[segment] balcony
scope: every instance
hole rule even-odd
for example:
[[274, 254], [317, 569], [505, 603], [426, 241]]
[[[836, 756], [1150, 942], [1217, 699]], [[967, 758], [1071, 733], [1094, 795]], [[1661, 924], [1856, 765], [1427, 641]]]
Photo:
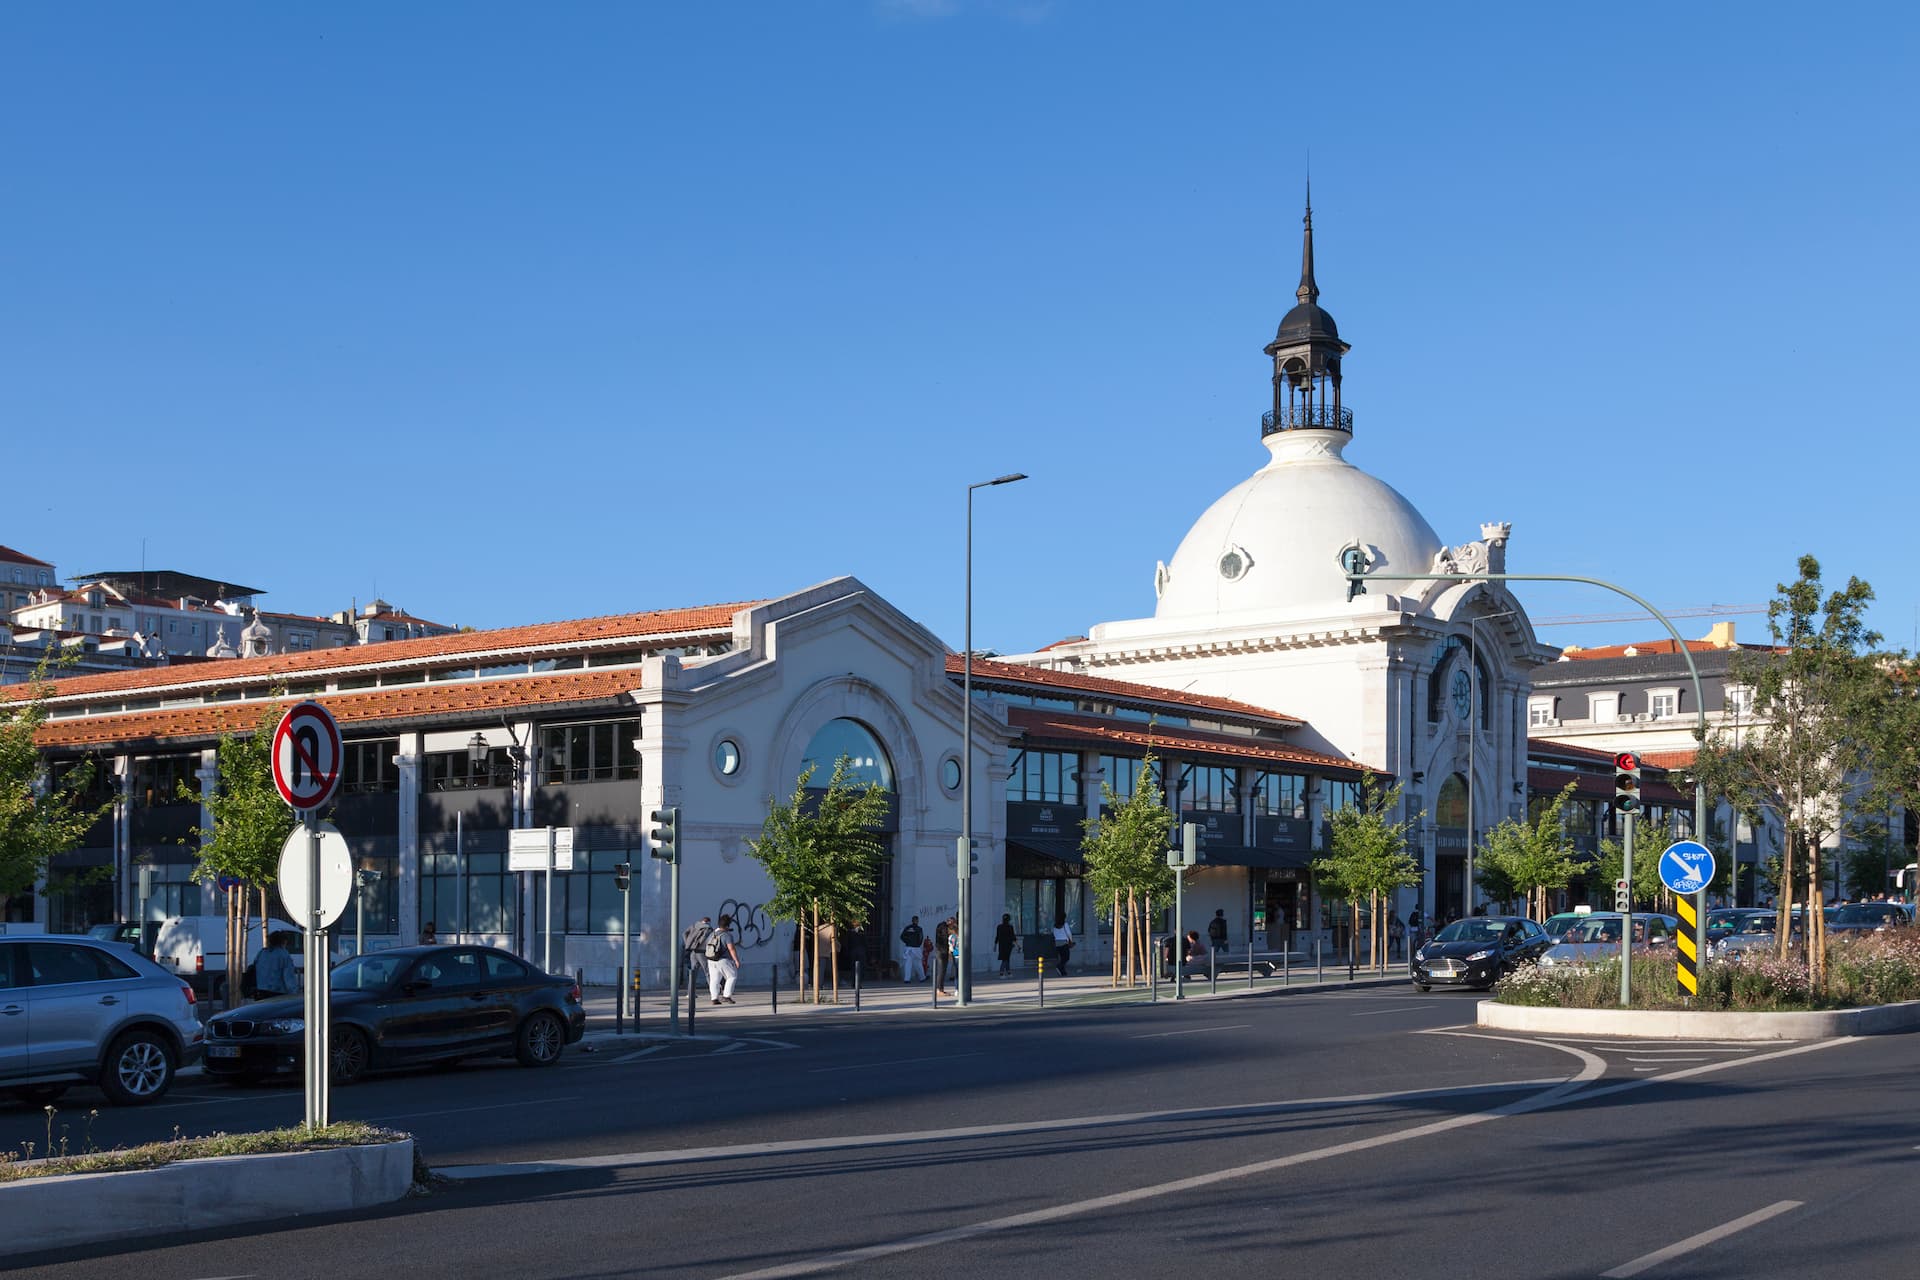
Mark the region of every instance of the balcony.
[[1353, 412], [1345, 407], [1337, 408], [1325, 405], [1291, 405], [1277, 412], [1270, 409], [1262, 414], [1262, 438], [1281, 431], [1305, 429], [1332, 429], [1351, 433], [1353, 429]]

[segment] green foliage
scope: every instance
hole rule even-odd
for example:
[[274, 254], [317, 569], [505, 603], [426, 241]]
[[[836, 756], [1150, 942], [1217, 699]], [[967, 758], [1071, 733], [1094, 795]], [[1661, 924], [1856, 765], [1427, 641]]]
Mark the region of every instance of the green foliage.
[[200, 842], [195, 878], [209, 883], [226, 874], [252, 885], [268, 885], [277, 875], [279, 854], [296, 824], [296, 817], [273, 783], [271, 767], [272, 737], [284, 710], [276, 704], [264, 710], [252, 731], [224, 734], [217, 746], [217, 787], [204, 801], [200, 790], [181, 780], [178, 793], [179, 800], [206, 804], [212, 819], [212, 828], [195, 828], [191, 836]]
[[749, 853], [762, 864], [775, 889], [766, 905], [769, 915], [778, 920], [809, 922], [816, 907], [823, 922], [850, 925], [863, 920], [869, 908], [883, 850], [879, 828], [886, 815], [887, 796], [876, 783], [858, 787], [851, 783], [852, 760], [844, 755], [837, 760], [825, 793], [816, 799], [808, 791], [815, 770], [811, 766], [799, 776], [793, 795], [785, 802], [770, 801], [760, 838], [748, 841]]
[[1563, 888], [1580, 870], [1572, 842], [1564, 833], [1564, 812], [1572, 800], [1575, 784], [1569, 783], [1550, 805], [1543, 806], [1531, 824], [1506, 818], [1487, 832], [1478, 853], [1476, 878], [1488, 897], [1505, 904], [1523, 896], [1530, 900], [1538, 890]]
[[50, 691], [50, 659], [41, 660], [22, 693], [0, 699], [0, 898], [29, 892], [45, 872], [52, 857], [77, 847], [93, 823], [112, 809], [112, 800], [91, 806], [84, 801], [96, 766], [87, 761], [56, 776], [45, 770], [35, 737], [47, 718], [46, 701]]
[[1084, 819], [1082, 846], [1088, 890], [1102, 919], [1111, 917], [1116, 894], [1123, 903], [1133, 894], [1171, 898], [1175, 872], [1166, 862], [1173, 816], [1165, 806], [1154, 755], [1148, 753], [1133, 794], [1121, 801], [1108, 782], [1102, 781], [1102, 795], [1107, 817]]
[[1360, 804], [1334, 811], [1330, 818], [1329, 851], [1313, 863], [1314, 874], [1328, 894], [1361, 903], [1399, 888], [1419, 884], [1425, 875], [1420, 863], [1407, 852], [1407, 834], [1424, 814], [1417, 814], [1396, 822], [1392, 816], [1400, 807], [1403, 787], [1397, 783], [1389, 789], [1380, 787], [1375, 774], [1363, 776]]
[[[1660, 902], [1666, 891], [1659, 877], [1658, 864], [1659, 855], [1670, 841], [1664, 834], [1649, 835], [1643, 823], [1635, 832], [1634, 864], [1631, 891], [1635, 910], [1651, 910]], [[1624, 859], [1624, 843], [1620, 840], [1608, 837], [1601, 839], [1599, 857], [1593, 865], [1593, 873], [1598, 879], [1596, 909], [1612, 910], [1614, 885], [1623, 877]], [[1716, 864], [1723, 861], [1716, 855]]]

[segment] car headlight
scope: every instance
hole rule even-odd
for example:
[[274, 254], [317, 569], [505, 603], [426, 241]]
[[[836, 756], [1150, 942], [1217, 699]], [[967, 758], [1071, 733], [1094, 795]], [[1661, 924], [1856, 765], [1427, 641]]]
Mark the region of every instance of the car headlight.
[[258, 1033], [266, 1035], [283, 1035], [305, 1032], [305, 1023], [303, 1019], [294, 1018], [265, 1021], [259, 1024], [256, 1029]]
[[1492, 958], [1496, 952], [1490, 949], [1484, 949], [1466, 956], [1467, 962], [1473, 962], [1486, 960]]

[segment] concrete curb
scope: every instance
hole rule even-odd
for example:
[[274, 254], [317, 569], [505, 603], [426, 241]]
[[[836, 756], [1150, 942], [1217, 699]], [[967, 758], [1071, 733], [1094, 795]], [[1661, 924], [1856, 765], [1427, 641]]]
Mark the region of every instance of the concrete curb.
[[1818, 1040], [1849, 1036], [1910, 1032], [1920, 1028], [1920, 1001], [1845, 1010], [1785, 1012], [1609, 1010], [1507, 1005], [1491, 1000], [1479, 1002], [1477, 1024], [1482, 1027], [1557, 1034], [1742, 1041]]
[[367, 1208], [405, 1197], [413, 1181], [413, 1142], [410, 1138], [385, 1144], [183, 1161], [151, 1169], [21, 1179], [0, 1184], [0, 1220], [7, 1222], [6, 1246], [14, 1254], [167, 1233], [198, 1230], [303, 1215]]

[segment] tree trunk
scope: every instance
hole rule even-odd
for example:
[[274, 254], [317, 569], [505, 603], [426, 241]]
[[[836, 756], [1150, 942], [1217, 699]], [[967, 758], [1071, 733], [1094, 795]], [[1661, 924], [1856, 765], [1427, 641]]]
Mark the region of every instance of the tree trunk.
[[821, 1001], [819, 988], [820, 976], [819, 951], [819, 907], [816, 899], [812, 908], [812, 924], [810, 940], [811, 950], [810, 960], [812, 1000], [817, 1006]]
[[[1793, 861], [1795, 834], [1792, 826], [1787, 825], [1782, 843], [1781, 876], [1776, 891], [1776, 948], [1778, 958], [1784, 960], [1790, 955], [1790, 912], [1793, 896]], [[1755, 841], [1757, 846], [1760, 837], [1756, 834]]]
[[1116, 989], [1120, 985], [1121, 967], [1121, 950], [1120, 943], [1122, 926], [1119, 894], [1116, 889], [1113, 900], [1114, 904], [1111, 918], [1113, 925], [1111, 933], [1114, 942], [1111, 958], [1111, 986]]
[[828, 922], [833, 931], [832, 944], [829, 951], [829, 966], [832, 991], [832, 1003], [838, 1004], [838, 960], [843, 944], [841, 929], [836, 919], [830, 918]]

